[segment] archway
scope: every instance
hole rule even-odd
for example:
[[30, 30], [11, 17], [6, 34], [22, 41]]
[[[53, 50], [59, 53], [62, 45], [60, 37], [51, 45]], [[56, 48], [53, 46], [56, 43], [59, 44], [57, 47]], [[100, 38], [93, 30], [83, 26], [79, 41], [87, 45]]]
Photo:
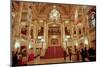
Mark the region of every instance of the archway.
[[63, 38], [62, 33], [62, 24], [61, 23], [57, 23], [51, 22], [52, 23], [48, 23], [47, 26], [48, 27], [47, 30], [48, 28], [47, 33], [47, 41], [48, 39], [47, 43], [48, 45], [46, 46], [48, 46], [46, 50], [44, 58], [48, 59], [57, 58], [62, 58], [64, 54], [62, 53], [64, 53], [64, 49], [62, 47], [62, 36]]
[[48, 46], [60, 46], [61, 44], [61, 24], [57, 23], [51, 23], [49, 24], [48, 25]]

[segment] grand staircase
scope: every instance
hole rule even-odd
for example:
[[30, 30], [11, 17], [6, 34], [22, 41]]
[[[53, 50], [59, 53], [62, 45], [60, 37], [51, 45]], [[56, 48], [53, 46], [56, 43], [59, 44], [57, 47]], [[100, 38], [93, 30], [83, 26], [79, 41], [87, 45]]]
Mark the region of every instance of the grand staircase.
[[61, 58], [64, 56], [64, 49], [60, 46], [49, 46], [47, 49], [43, 58], [46, 59]]

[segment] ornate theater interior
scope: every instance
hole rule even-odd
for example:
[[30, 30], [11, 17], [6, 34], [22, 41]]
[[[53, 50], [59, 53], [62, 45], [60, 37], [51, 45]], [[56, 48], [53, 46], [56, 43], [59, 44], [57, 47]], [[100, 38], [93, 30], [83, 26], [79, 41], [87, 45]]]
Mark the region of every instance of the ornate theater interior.
[[[84, 5], [66, 4], [48, 3], [36, 2], [32, 2], [16, 1], [12, 1], [11, 8], [11, 18], [12, 16], [11, 23], [11, 29], [12, 27], [11, 34], [11, 40], [12, 58], [12, 63], [15, 65], [24, 65], [39, 64], [58, 63], [76, 62], [89, 61], [95, 61], [96, 59], [96, 6], [88, 5]], [[91, 60], [91, 50], [95, 52], [94, 53]], [[84, 56], [84, 51], [81, 49], [86, 49], [85, 55], [86, 53], [87, 55], [88, 56]], [[16, 54], [18, 59], [22, 58], [21, 59], [21, 61], [15, 59], [16, 55], [15, 57]]]

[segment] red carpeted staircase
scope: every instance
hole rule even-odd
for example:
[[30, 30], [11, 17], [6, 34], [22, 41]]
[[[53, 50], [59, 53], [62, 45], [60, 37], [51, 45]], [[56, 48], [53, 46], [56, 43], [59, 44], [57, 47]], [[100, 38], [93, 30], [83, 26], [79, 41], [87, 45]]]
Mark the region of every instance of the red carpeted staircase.
[[44, 58], [47, 59], [58, 58], [62, 58], [64, 55], [64, 49], [60, 46], [51, 46], [47, 48]]

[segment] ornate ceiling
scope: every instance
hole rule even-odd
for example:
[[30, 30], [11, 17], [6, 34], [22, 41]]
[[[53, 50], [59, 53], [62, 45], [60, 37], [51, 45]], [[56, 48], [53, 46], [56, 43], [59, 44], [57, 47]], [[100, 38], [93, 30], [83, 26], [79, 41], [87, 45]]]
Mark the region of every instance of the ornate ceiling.
[[[72, 21], [74, 21], [74, 19], [75, 11], [78, 10], [79, 15], [82, 15], [83, 14], [82, 10], [84, 7], [87, 7], [84, 9], [87, 9], [89, 7], [79, 5], [75, 5], [67, 4], [68, 5], [63, 4], [59, 4], [51, 3], [53, 4], [49, 3], [38, 3], [32, 2], [34, 3], [30, 2], [32, 3], [28, 2], [23, 2], [23, 8], [25, 9], [29, 8], [32, 9], [32, 19], [34, 20], [35, 19], [39, 19], [48, 20], [48, 17], [50, 12], [53, 8], [53, 6], [56, 6], [56, 9], [60, 12], [61, 16], [61, 20], [65, 20], [68, 19]], [[20, 3], [22, 2], [18, 2], [16, 1], [12, 3], [12, 7], [13, 9], [11, 10], [16, 12], [17, 10], [17, 13], [19, 9], [20, 11], [21, 4]], [[27, 4], [31, 4], [30, 5], [28, 8]]]
[[[93, 11], [93, 9], [92, 8], [96, 8], [94, 6], [90, 6], [89, 5], [87, 6], [87, 5], [85, 5], [83, 6], [83, 5], [74, 5], [74, 4], [41, 3], [41, 2], [19, 2], [19, 1], [14, 1], [12, 2], [12, 13], [14, 13], [14, 15], [13, 16], [17, 14], [17, 15], [21, 15], [19, 13], [22, 10], [24, 14], [26, 14], [24, 13], [26, 11], [27, 12], [27, 10], [30, 10], [29, 14], [30, 13], [30, 16], [32, 16], [32, 21], [34, 21], [34, 22], [32, 22], [34, 24], [36, 21], [40, 26], [43, 26], [44, 25], [44, 23], [52, 22], [49, 20], [50, 14], [53, 9], [56, 9], [56, 12], [58, 12], [59, 15], [60, 15], [60, 19], [59, 22], [63, 23], [64, 22], [65, 23], [65, 26], [68, 26], [68, 25], [71, 26], [71, 25], [74, 25], [72, 24], [70, 25], [70, 24], [67, 24], [68, 23], [70, 22], [71, 23], [72, 22], [73, 23], [77, 22], [76, 25], [77, 23], [82, 23], [82, 22], [85, 23], [87, 21], [85, 20], [86, 18], [83, 18], [86, 17], [87, 15], [89, 15], [89, 12]], [[23, 15], [23, 18], [21, 17], [21, 19], [23, 20], [23, 18], [26, 19], [27, 18], [26, 15]], [[18, 16], [18, 18], [16, 17], [17, 18], [15, 21], [18, 22], [18, 20], [17, 20], [19, 18], [20, 19], [19, 17], [21, 16]], [[16, 23], [14, 22], [14, 26]], [[29, 20], [30, 20], [30, 17], [29, 17]], [[55, 6], [55, 8], [54, 7]], [[92, 9], [92, 10], [91, 10]], [[95, 9], [94, 9], [95, 10]], [[89, 10], [90, 10], [90, 11]], [[26, 18], [25, 17], [26, 17]], [[66, 24], [67, 24], [67, 25]], [[79, 24], [80, 25], [80, 24]]]

